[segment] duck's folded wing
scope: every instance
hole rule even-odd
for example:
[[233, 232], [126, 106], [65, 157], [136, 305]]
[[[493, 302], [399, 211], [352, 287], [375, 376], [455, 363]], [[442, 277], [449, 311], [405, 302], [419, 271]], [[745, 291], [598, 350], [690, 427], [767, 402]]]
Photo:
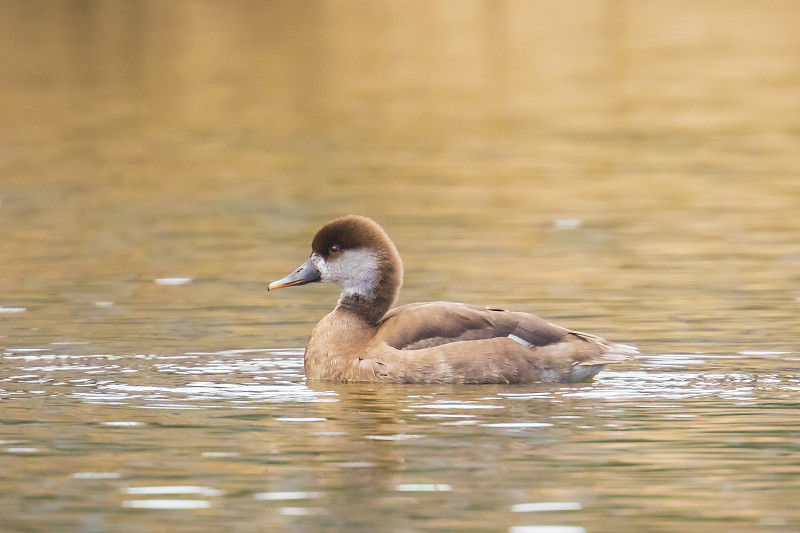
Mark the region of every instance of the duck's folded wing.
[[492, 309], [469, 305], [446, 302], [431, 302], [403, 306], [390, 310], [380, 323], [375, 341], [384, 342], [397, 350], [417, 350], [462, 341], [507, 337], [521, 344], [532, 348], [557, 343], [570, 333], [567, 329], [559, 327], [531, 314]]

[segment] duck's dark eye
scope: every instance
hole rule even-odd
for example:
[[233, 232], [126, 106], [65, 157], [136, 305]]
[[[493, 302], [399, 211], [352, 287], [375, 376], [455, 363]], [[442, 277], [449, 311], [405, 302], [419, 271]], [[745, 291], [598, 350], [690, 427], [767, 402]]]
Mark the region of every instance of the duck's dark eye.
[[341, 247], [337, 244], [333, 244], [329, 249], [329, 253], [333, 254], [338, 253], [341, 249]]

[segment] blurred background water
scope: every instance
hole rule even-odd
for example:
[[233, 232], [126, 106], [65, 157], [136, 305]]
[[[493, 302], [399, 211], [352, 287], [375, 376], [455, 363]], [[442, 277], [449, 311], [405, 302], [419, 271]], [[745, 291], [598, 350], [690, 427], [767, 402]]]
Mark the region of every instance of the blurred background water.
[[[0, 514], [8, 531], [529, 531], [800, 531], [799, 343], [800, 273], [800, 8], [795, 1], [691, 1], [283, 1], [5, 1], [0, 4], [0, 349]], [[314, 231], [324, 222], [352, 211], [377, 219], [397, 242], [407, 270], [401, 303], [444, 299], [532, 311], [561, 324], [639, 346], [645, 356], [605, 371], [594, 383], [560, 387], [307, 387], [302, 376], [302, 348], [311, 328], [336, 302], [335, 288], [312, 286], [266, 294], [266, 282], [282, 277], [306, 258]]]

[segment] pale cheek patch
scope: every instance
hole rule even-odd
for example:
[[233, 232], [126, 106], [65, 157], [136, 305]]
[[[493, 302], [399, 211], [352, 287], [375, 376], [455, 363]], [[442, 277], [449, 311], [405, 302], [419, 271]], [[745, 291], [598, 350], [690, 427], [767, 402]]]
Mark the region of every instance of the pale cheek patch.
[[368, 298], [372, 298], [378, 282], [378, 267], [376, 255], [370, 249], [358, 249], [354, 250], [348, 250], [335, 260], [327, 262], [321, 261], [323, 268], [319, 269], [323, 279], [335, 282], [342, 288], [342, 296], [360, 295]]

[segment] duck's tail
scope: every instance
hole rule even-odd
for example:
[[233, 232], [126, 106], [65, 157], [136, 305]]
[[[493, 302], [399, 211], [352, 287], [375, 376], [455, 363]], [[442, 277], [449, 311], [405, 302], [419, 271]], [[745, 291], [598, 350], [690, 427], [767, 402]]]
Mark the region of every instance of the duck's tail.
[[581, 332], [571, 331], [572, 334], [593, 345], [600, 349], [591, 357], [577, 364], [583, 365], [608, 364], [622, 362], [632, 358], [640, 353], [637, 347], [630, 345], [610, 342], [598, 336]]
[[634, 346], [625, 344], [615, 343], [608, 343], [607, 346], [608, 350], [605, 355], [609, 363], [621, 362], [633, 358], [640, 353], [639, 349]]
[[636, 356], [640, 352], [637, 348], [631, 345], [611, 343], [602, 339], [597, 337], [601, 342], [599, 343], [605, 350], [591, 359], [576, 364], [572, 367], [568, 381], [577, 382], [583, 382], [592, 381], [595, 375], [604, 369], [605, 365], [622, 362]]

